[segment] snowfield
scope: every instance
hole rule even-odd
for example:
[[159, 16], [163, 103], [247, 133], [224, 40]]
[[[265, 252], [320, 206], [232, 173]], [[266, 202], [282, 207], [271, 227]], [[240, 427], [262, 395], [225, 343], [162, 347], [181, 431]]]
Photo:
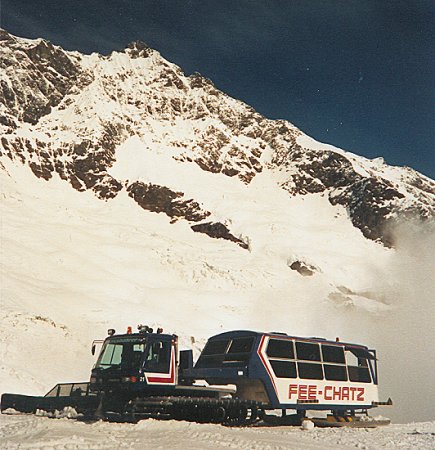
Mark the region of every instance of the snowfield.
[[[1, 392], [43, 395], [58, 382], [87, 381], [94, 359], [90, 353], [91, 340], [104, 338], [109, 327], [121, 332], [140, 323], [159, 326], [180, 336], [181, 348], [193, 348], [196, 356], [210, 335], [234, 329], [250, 329], [264, 331], [284, 331], [295, 335], [334, 338], [366, 344], [378, 349], [381, 400], [393, 397], [393, 408], [379, 408], [380, 413], [396, 422], [434, 419], [435, 392], [423, 388], [434, 384], [432, 362], [435, 358], [433, 346], [425, 346], [422, 342], [433, 342], [434, 236], [422, 227], [402, 233], [401, 247], [393, 251], [365, 238], [349, 222], [343, 209], [332, 205], [321, 195], [289, 198], [271, 190], [266, 172], [248, 185], [227, 186], [231, 181], [208, 173], [218, 190], [202, 194], [204, 201], [214, 202], [216, 211], [233, 208], [233, 227], [241, 223], [250, 236], [250, 251], [229, 242], [194, 233], [185, 222], [169, 223], [168, 217], [131, 207], [132, 199], [122, 193], [108, 202], [100, 201], [90, 192], [76, 192], [57, 177], [48, 182], [35, 178], [28, 168], [5, 160], [1, 175], [1, 279], [0, 380]], [[313, 276], [303, 276], [288, 266], [294, 261], [303, 261], [316, 269]], [[249, 206], [242, 210], [237, 209], [237, 203]], [[200, 190], [191, 179], [192, 189]]]
[[1, 448], [5, 450], [28, 449], [60, 450], [139, 449], [147, 448], [168, 450], [172, 449], [207, 450], [224, 449], [269, 450], [290, 449], [295, 450], [378, 449], [422, 449], [427, 450], [435, 448], [435, 422], [413, 423], [405, 425], [393, 425], [376, 429], [323, 429], [303, 430], [299, 427], [267, 427], [229, 428], [218, 425], [171, 421], [144, 420], [136, 424], [120, 424], [99, 422], [88, 424], [68, 419], [50, 419], [46, 417], [3, 415], [0, 418], [0, 436]]

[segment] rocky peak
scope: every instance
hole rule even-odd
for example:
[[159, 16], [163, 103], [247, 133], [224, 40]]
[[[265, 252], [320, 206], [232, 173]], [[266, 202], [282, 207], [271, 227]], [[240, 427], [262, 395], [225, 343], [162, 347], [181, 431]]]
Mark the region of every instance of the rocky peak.
[[189, 76], [190, 85], [192, 89], [199, 88], [203, 88], [201, 89], [208, 88], [214, 88], [214, 86], [213, 82], [209, 79], [203, 76], [198, 72], [195, 72]]
[[141, 58], [139, 57], [146, 58], [148, 57], [155, 51], [149, 47], [145, 42], [138, 40], [133, 42], [129, 43], [125, 51], [131, 58]]

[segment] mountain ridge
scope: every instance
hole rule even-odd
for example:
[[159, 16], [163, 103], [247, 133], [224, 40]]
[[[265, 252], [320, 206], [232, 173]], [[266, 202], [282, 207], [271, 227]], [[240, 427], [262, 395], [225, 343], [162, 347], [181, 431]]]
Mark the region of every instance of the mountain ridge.
[[[246, 104], [219, 91], [211, 81], [197, 73], [186, 77], [179, 67], [167, 61], [156, 51], [139, 41], [129, 44], [123, 52], [114, 52], [106, 56], [66, 51], [42, 39], [30, 40], [15, 37], [2, 30], [0, 34], [2, 45], [0, 66], [3, 70], [0, 94], [2, 125], [1, 154], [28, 165], [36, 176], [48, 180], [56, 173], [76, 190], [92, 190], [99, 198], [107, 200], [115, 197], [124, 188], [140, 206], [154, 202], [167, 203], [166, 210], [172, 209], [172, 216], [182, 217], [184, 213], [170, 205], [175, 201], [167, 186], [161, 186], [154, 200], [150, 197], [151, 188], [139, 189], [141, 180], [133, 180], [128, 186], [110, 174], [110, 168], [115, 164], [117, 148], [132, 136], [138, 136], [143, 144], [170, 154], [174, 160], [187, 164], [195, 164], [204, 171], [236, 178], [247, 185], [265, 169], [274, 174], [278, 185], [292, 196], [319, 193], [326, 196], [331, 204], [345, 207], [354, 226], [360, 229], [364, 236], [390, 246], [394, 244], [389, 229], [399, 217], [418, 217], [424, 220], [434, 216], [435, 182], [411, 169], [386, 166], [381, 159], [369, 160], [330, 146], [317, 143], [287, 121], [267, 119]], [[208, 229], [227, 227], [210, 223]]]

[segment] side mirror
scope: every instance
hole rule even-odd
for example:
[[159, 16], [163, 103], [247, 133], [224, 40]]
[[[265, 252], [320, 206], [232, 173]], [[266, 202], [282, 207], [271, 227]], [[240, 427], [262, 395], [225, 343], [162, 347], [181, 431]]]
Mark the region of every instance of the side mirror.
[[95, 340], [92, 342], [91, 353], [93, 355], [95, 355], [96, 347], [97, 344], [103, 344], [104, 342], [104, 340]]

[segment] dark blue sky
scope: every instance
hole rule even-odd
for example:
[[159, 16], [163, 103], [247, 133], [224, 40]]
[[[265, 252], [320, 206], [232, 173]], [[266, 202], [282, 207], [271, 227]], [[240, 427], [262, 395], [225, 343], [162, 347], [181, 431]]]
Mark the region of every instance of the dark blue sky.
[[383, 155], [389, 164], [410, 166], [435, 179], [434, 90], [435, 4], [433, 0], [147, 0], [1, 0], [1, 26], [13, 34], [30, 38], [43, 37], [67, 49], [89, 53], [95, 51], [106, 54], [123, 48], [131, 41], [139, 39], [156, 49], [167, 59], [178, 64], [188, 74], [197, 71], [212, 79], [218, 88], [250, 105], [269, 118], [285, 118], [316, 139], [371, 158]]

